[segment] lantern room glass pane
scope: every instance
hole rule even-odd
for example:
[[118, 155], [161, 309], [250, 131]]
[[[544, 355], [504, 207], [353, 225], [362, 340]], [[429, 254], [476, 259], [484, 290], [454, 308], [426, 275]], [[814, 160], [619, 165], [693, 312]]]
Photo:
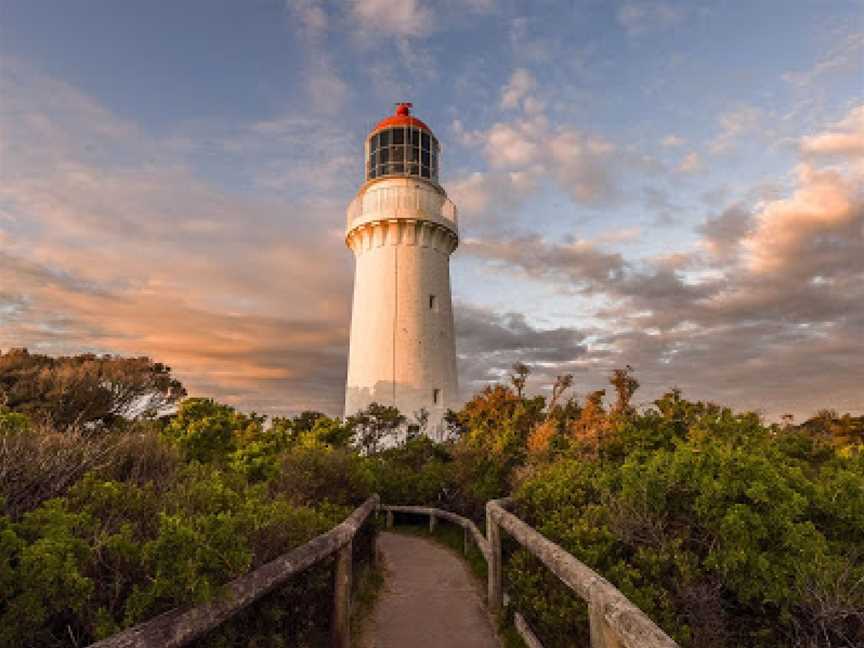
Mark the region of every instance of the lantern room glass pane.
[[399, 174], [404, 173], [404, 166], [401, 162], [396, 164], [391, 164], [391, 172], [395, 174]]
[[404, 148], [400, 146], [396, 147], [391, 147], [390, 159], [395, 162], [400, 162], [404, 160]]
[[422, 148], [426, 151], [428, 151], [430, 147], [430, 136], [427, 132], [422, 132], [421, 136]]
[[391, 131], [392, 139], [392, 143], [395, 145], [402, 145], [404, 142], [404, 129], [400, 128], [396, 128]]
[[389, 131], [383, 131], [378, 135], [379, 139], [380, 146], [383, 147], [389, 146], [390, 140], [390, 135]]
[[389, 162], [389, 148], [383, 148], [378, 153], [378, 162], [383, 163]]
[[430, 177], [430, 173], [429, 168], [424, 166], [425, 167], [421, 167], [421, 176], [425, 178], [429, 178]]
[[421, 153], [421, 163], [425, 166], [429, 166], [430, 164], [430, 154], [427, 150], [423, 150]]
[[419, 175], [419, 165], [415, 163], [412, 163], [407, 166], [408, 170], [408, 173], [412, 175]]

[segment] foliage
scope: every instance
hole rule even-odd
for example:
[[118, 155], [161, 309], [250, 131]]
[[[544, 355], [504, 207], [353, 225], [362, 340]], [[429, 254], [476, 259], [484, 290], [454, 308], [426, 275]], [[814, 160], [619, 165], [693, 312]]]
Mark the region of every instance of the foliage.
[[[29, 647], [83, 645], [175, 607], [218, 596], [222, 584], [335, 526], [371, 489], [372, 474], [364, 468], [366, 459], [344, 449], [292, 446], [284, 425], [264, 427], [262, 417], [240, 414], [230, 407], [202, 399], [189, 399], [163, 430], [155, 423], [124, 428], [87, 441], [100, 449], [100, 461], [82, 461], [70, 449], [65, 460], [23, 469], [0, 480], [0, 504], [6, 511], [0, 518], [0, 645]], [[294, 646], [317, 640], [330, 599], [329, 566], [308, 572], [243, 615], [243, 623], [262, 629], [256, 645], [285, 645], [286, 632]], [[79, 437], [32, 424], [23, 414], [0, 412], [0, 448], [27, 449], [37, 458], [64, 447], [57, 442]], [[18, 478], [24, 470], [49, 484], [71, 474], [61, 493], [29, 499], [21, 497]], [[243, 633], [229, 623], [204, 641], [204, 645], [229, 645]], [[283, 634], [263, 632], [271, 625]], [[292, 610], [301, 620], [281, 613]]]
[[352, 431], [355, 442], [364, 453], [371, 454], [376, 453], [387, 439], [394, 440], [407, 419], [396, 407], [378, 404], [373, 402], [365, 409], [347, 418], [346, 424]]
[[25, 349], [13, 349], [4, 354], [0, 351], [0, 404], [28, 416], [31, 420], [62, 430], [111, 426], [120, 419], [154, 416], [172, 405], [186, 394], [185, 390], [179, 381], [172, 377], [170, 368], [145, 357], [131, 358], [85, 354], [68, 357], [52, 357], [30, 353]]
[[[535, 466], [517, 492], [520, 516], [618, 586], [632, 601], [685, 646], [859, 645], [864, 639], [864, 566], [861, 554], [864, 531], [864, 475], [860, 459], [837, 452], [827, 458], [819, 444], [791, 443], [802, 431], [765, 426], [758, 417], [703, 403], [686, 402], [673, 390], [642, 415], [631, 412], [621, 417], [621, 406], [596, 421], [606, 437], [599, 445], [578, 435], [565, 453]], [[514, 598], [546, 630], [548, 645], [569, 645], [585, 624], [567, 596], [556, 602], [549, 596], [548, 580], [522, 554], [515, 556], [510, 573]]]
[[[218, 596], [222, 584], [330, 528], [373, 491], [388, 503], [435, 505], [482, 521], [485, 501], [515, 493], [519, 515], [608, 579], [685, 647], [859, 646], [864, 637], [864, 418], [824, 410], [801, 424], [766, 425], [759, 416], [685, 398], [674, 389], [640, 412], [631, 403], [638, 384], [630, 366], [611, 373], [611, 398], [601, 389], [578, 398], [569, 394], [573, 377], [558, 376], [548, 398], [526, 395], [530, 367], [514, 365], [509, 385], [491, 385], [446, 418], [454, 437], [439, 444], [420, 433], [429, 420], [422, 410], [411, 421], [393, 407], [376, 403], [344, 421], [311, 411], [270, 420], [203, 397], [183, 400], [171, 417], [153, 418], [152, 406], [172, 403], [183, 390], [166, 368], [148, 361], [86, 356], [52, 359], [15, 350], [0, 357], [0, 523], [0, 646], [80, 646], [171, 608]], [[330, 611], [331, 565], [323, 564], [309, 570], [200, 642], [201, 647], [321, 645]], [[551, 648], [586, 639], [586, 607], [535, 559], [511, 544], [506, 546], [505, 576], [511, 597]], [[372, 544], [369, 530], [355, 539], [355, 553]]]

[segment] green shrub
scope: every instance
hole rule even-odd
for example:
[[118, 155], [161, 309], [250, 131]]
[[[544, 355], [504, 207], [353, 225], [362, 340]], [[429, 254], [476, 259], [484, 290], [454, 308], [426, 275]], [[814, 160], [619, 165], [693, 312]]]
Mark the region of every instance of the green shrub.
[[[838, 457], [815, 464], [803, 462], [800, 453], [788, 454], [789, 445], [752, 415], [733, 415], [729, 410], [689, 408], [678, 407], [665, 413], [656, 410], [623, 425], [598, 462], [563, 457], [539, 468], [518, 490], [519, 513], [539, 530], [617, 585], [626, 596], [685, 646], [773, 646], [812, 642], [816, 645], [849, 645], [849, 637], [863, 639], [864, 569], [861, 560], [861, 539], [864, 535], [864, 477], [856, 460]], [[519, 603], [545, 626], [555, 645], [567, 645], [562, 639], [570, 630], [566, 614], [551, 610], [545, 582], [517, 558], [514, 586]]]

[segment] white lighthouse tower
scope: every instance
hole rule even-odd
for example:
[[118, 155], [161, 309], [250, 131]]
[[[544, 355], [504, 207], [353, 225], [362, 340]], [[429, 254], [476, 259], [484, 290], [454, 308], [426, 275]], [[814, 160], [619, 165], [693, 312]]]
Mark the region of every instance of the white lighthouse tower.
[[449, 267], [449, 257], [458, 245], [456, 209], [438, 182], [440, 146], [429, 127], [410, 113], [411, 103], [399, 103], [394, 114], [380, 121], [365, 141], [365, 181], [347, 210], [346, 244], [353, 250], [356, 261], [345, 408], [346, 417], [374, 402], [395, 406], [411, 421], [422, 409], [428, 413], [427, 435], [441, 439], [443, 417], [447, 409], [457, 404], [457, 377]]

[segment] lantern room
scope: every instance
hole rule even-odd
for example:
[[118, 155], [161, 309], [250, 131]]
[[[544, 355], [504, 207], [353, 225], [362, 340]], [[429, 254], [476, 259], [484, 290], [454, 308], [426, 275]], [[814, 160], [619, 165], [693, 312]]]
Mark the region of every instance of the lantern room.
[[411, 176], [427, 179], [437, 184], [438, 176], [439, 143], [426, 124], [411, 114], [412, 103], [399, 103], [396, 107], [395, 114], [382, 120], [372, 131], [366, 141], [366, 181], [388, 177]]

